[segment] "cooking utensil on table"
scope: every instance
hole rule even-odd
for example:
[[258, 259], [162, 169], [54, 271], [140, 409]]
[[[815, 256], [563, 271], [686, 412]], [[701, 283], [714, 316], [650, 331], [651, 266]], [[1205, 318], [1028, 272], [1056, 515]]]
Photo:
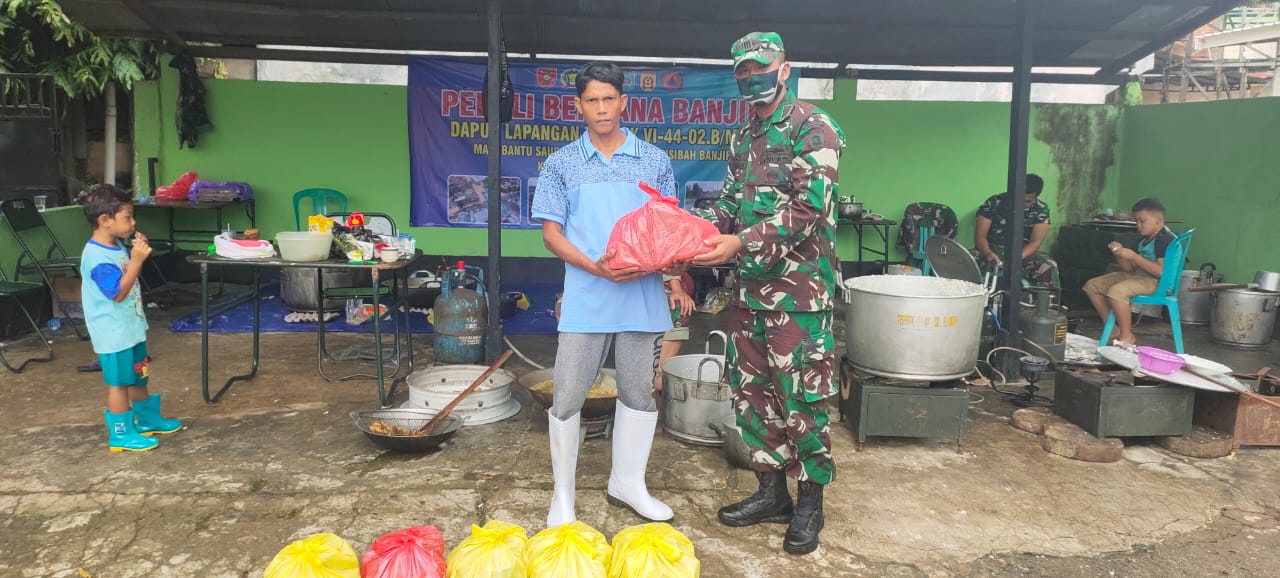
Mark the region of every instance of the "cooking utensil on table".
[[436, 425], [442, 420], [466, 397], [470, 394], [482, 384], [512, 356], [514, 350], [506, 350], [492, 365], [456, 397], [440, 410], [434, 417], [415, 432], [417, 434], [431, 433]]
[[1201, 292], [1222, 291], [1232, 289], [1250, 289], [1271, 292], [1280, 292], [1280, 273], [1276, 272], [1259, 270], [1255, 273], [1255, 277], [1253, 283], [1243, 284], [1218, 284], [1192, 288], [1187, 291], [1191, 292]]

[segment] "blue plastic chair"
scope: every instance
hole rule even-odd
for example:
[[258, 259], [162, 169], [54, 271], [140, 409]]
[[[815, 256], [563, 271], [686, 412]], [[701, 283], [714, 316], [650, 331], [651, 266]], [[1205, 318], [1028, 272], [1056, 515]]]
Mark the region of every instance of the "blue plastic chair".
[[[1178, 298], [1178, 293], [1185, 259], [1188, 253], [1192, 235], [1195, 229], [1191, 229], [1176, 236], [1166, 251], [1161, 274], [1156, 291], [1149, 295], [1132, 297], [1130, 303], [1161, 305], [1168, 309], [1176, 353], [1180, 354], [1184, 353]], [[1107, 317], [1100, 341], [1100, 345], [1107, 345], [1115, 323], [1115, 314], [1113, 310]]]
[[295, 229], [300, 231], [304, 230], [301, 224], [301, 201], [305, 198], [310, 200], [312, 208], [308, 215], [326, 215], [333, 212], [347, 212], [347, 197], [342, 193], [336, 190], [324, 188], [309, 188], [297, 192], [293, 197], [293, 204], [295, 212]]

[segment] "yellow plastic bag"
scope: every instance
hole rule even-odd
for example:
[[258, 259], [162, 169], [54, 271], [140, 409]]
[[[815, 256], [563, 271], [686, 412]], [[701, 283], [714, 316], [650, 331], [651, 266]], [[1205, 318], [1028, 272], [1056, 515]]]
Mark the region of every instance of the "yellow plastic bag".
[[447, 571], [446, 578], [526, 578], [527, 574], [524, 553], [528, 541], [526, 529], [510, 523], [490, 519], [483, 527], [472, 525], [471, 536], [463, 540], [448, 554], [446, 562]]
[[341, 537], [331, 533], [317, 533], [292, 543], [281, 550], [266, 568], [263, 578], [360, 578], [359, 559], [351, 545]]
[[529, 542], [525, 555], [528, 571], [527, 578], [606, 578], [606, 570], [610, 561], [611, 549], [604, 535], [584, 523], [576, 521], [564, 525], [546, 529], [534, 536]]
[[667, 523], [651, 523], [624, 528], [613, 539], [613, 552], [607, 578], [698, 578], [700, 574], [700, 561], [695, 557], [693, 544], [686, 536]]

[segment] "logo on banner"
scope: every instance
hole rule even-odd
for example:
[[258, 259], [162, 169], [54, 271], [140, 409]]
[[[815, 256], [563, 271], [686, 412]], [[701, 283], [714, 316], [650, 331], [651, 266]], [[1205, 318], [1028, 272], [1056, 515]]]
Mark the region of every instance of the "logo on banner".
[[562, 87], [575, 87], [576, 79], [580, 71], [576, 69], [567, 69], [560, 76]]
[[674, 71], [669, 71], [664, 74], [662, 80], [662, 85], [665, 90], [678, 90], [682, 88], [683, 80], [682, 73]]
[[624, 89], [634, 88], [636, 85], [638, 73], [634, 71], [628, 71], [624, 73]]
[[657, 85], [657, 73], [652, 71], [640, 72], [640, 87], [643, 91], [648, 92], [653, 91]]
[[556, 68], [538, 68], [536, 72], [537, 83], [540, 88], [551, 88], [555, 86], [556, 79], [558, 75]]

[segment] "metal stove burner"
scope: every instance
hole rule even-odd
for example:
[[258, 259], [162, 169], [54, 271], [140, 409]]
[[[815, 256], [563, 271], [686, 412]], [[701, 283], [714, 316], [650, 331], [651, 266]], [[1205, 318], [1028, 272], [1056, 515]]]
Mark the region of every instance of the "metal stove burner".
[[1021, 372], [1028, 382], [1023, 392], [1015, 393], [1004, 393], [1004, 399], [1015, 405], [1022, 407], [1048, 407], [1054, 404], [1053, 400], [1045, 396], [1035, 393], [1040, 389], [1036, 384], [1044, 372], [1048, 369], [1050, 361], [1043, 357], [1027, 355], [1019, 359]]
[[580, 443], [591, 438], [599, 438], [610, 439], [612, 434], [613, 422], [613, 415], [605, 415], [600, 417], [588, 418], [582, 418], [580, 422], [580, 432], [579, 439]]

